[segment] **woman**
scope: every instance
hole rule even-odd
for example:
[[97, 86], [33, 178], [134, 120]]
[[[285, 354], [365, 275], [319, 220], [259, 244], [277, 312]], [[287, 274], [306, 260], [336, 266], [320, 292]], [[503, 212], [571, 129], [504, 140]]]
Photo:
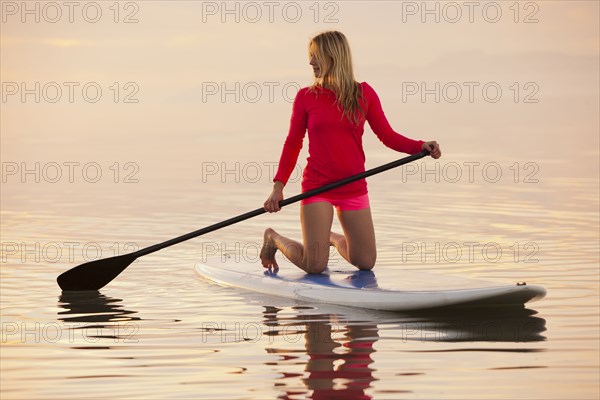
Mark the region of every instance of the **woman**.
[[[294, 101], [289, 131], [283, 149], [272, 192], [263, 205], [268, 212], [280, 211], [279, 202], [284, 198], [283, 189], [296, 164], [306, 131], [308, 130], [309, 154], [301, 185], [304, 192], [364, 171], [365, 157], [362, 146], [362, 137], [365, 120], [383, 144], [397, 151], [413, 154], [427, 148], [434, 159], [442, 156], [436, 141], [425, 142], [409, 139], [393, 131], [384, 114], [377, 94], [366, 82], [358, 83], [354, 78], [349, 44], [345, 36], [338, 31], [328, 31], [315, 36], [309, 43], [309, 59], [314, 72], [314, 85], [300, 90]], [[303, 243], [290, 239], [269, 228], [264, 233], [264, 241], [260, 256], [263, 267], [278, 270], [275, 255], [278, 249], [292, 262], [307, 273], [321, 273], [327, 266], [330, 245], [335, 246], [341, 256], [353, 265], [362, 270], [373, 269], [376, 259], [376, 242], [369, 202], [366, 181], [363, 179], [302, 201], [300, 211], [303, 239]], [[334, 206], [343, 230], [343, 235], [331, 231]]]

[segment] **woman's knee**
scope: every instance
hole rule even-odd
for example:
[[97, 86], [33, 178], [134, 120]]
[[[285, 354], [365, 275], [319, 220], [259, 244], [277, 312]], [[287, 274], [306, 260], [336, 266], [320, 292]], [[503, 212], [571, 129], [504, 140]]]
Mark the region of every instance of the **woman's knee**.
[[329, 255], [329, 245], [322, 244], [324, 245], [314, 245], [305, 250], [304, 259], [305, 271], [312, 274], [317, 274], [321, 273], [326, 269], [328, 265]]
[[307, 264], [306, 268], [306, 272], [310, 274], [319, 274], [323, 272], [327, 267], [327, 263], [321, 263], [319, 264]]
[[327, 267], [328, 263], [328, 259], [315, 259], [311, 257], [307, 257], [304, 261], [304, 269], [307, 273], [314, 274], [319, 274], [323, 272]]
[[371, 270], [374, 268], [376, 261], [376, 252], [369, 254], [363, 254], [350, 256], [350, 260], [351, 264], [361, 270]]

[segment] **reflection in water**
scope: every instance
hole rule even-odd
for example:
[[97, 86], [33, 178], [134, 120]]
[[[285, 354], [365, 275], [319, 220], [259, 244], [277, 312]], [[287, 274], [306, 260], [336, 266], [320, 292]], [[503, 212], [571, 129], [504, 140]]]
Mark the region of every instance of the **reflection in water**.
[[[375, 380], [372, 354], [375, 350], [374, 345], [380, 338], [380, 332], [387, 332], [386, 339], [406, 341], [443, 342], [534, 342], [546, 340], [541, 334], [545, 329], [545, 320], [534, 316], [537, 312], [524, 308], [449, 308], [409, 314], [370, 311], [367, 319], [362, 318], [367, 314], [347, 316], [343, 313], [321, 313], [309, 314], [313, 307], [292, 307], [293, 313], [285, 312], [280, 308], [265, 306], [263, 322], [268, 328], [268, 335], [284, 338], [286, 344], [297, 343], [298, 335], [303, 334], [304, 349], [273, 347], [271, 341], [265, 351], [280, 357], [266, 364], [275, 366], [280, 374], [275, 385], [283, 390], [279, 398], [286, 399], [307, 395], [314, 399], [371, 399], [366, 392]], [[471, 346], [462, 348], [415, 350], [424, 352], [469, 351], [486, 351], [527, 352], [544, 351], [539, 349]], [[293, 385], [292, 378], [302, 378], [302, 386]], [[303, 365], [304, 373], [297, 373], [297, 365]], [[306, 361], [300, 359], [305, 353]]]
[[409, 340], [449, 342], [534, 342], [546, 340], [541, 333], [546, 330], [544, 318], [535, 317], [536, 311], [522, 307], [466, 307], [464, 308], [444, 308], [416, 313], [408, 314], [407, 321], [400, 322], [404, 339]]
[[[373, 345], [378, 339], [378, 332], [376, 324], [349, 324], [342, 328], [338, 325], [336, 314], [296, 315], [288, 318], [278, 316], [279, 308], [267, 307], [264, 313], [264, 324], [270, 328], [269, 332], [273, 332], [277, 335], [296, 334], [300, 331], [304, 333], [305, 352], [308, 357], [305, 367], [306, 374], [302, 380], [307, 390], [311, 391], [311, 398], [318, 399], [371, 399], [365, 392], [376, 379], [373, 375], [373, 370], [370, 366], [373, 362], [371, 355], [374, 351]], [[268, 347], [266, 352], [275, 353], [281, 356], [281, 362], [276, 364], [285, 367], [287, 360], [298, 358], [295, 350], [290, 351]], [[289, 388], [280, 398], [287, 399], [307, 391], [299, 392], [294, 388]], [[280, 386], [288, 385], [283, 380], [299, 374], [282, 371]], [[343, 337], [334, 339], [337, 333], [343, 333]], [[291, 325], [296, 328], [290, 330]]]
[[59, 299], [59, 307], [65, 310], [58, 313], [59, 320], [69, 324], [68, 329], [82, 332], [80, 336], [88, 343], [97, 344], [98, 340], [105, 339], [127, 343], [136, 342], [135, 335], [139, 329], [137, 322], [142, 319], [133, 315], [138, 311], [125, 310], [120, 302], [123, 300], [106, 296], [97, 291], [88, 291], [84, 292], [63, 292]]
[[58, 312], [59, 315], [77, 315], [68, 317], [60, 317], [59, 320], [66, 322], [119, 322], [139, 320], [141, 319], [132, 315], [138, 313], [135, 311], [124, 310], [122, 304], [118, 304], [123, 300], [109, 297], [97, 291], [84, 291], [80, 292], [63, 292], [59, 298], [59, 306], [67, 311]]

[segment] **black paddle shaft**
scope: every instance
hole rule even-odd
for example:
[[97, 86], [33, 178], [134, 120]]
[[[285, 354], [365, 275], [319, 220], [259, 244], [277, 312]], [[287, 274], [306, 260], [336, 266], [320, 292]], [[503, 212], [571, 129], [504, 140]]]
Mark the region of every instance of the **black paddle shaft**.
[[[139, 250], [135, 252], [113, 257], [91, 261], [73, 268], [61, 274], [56, 280], [63, 291], [98, 290], [111, 281], [140, 256], [146, 255], [176, 244], [239, 222], [262, 214], [266, 212], [263, 207], [246, 213], [172, 239]], [[347, 184], [419, 159], [428, 155], [428, 151], [424, 151], [378, 167], [307, 192], [280, 201], [279, 205], [283, 207], [309, 197], [317, 195]]]
[[[340, 180], [306, 192], [302, 193], [280, 201], [279, 206], [283, 207], [313, 196], [332, 190], [339, 187], [371, 176], [414, 161], [429, 155], [428, 150], [423, 150], [422, 152], [376, 167], [366, 171]], [[135, 258], [152, 253], [162, 249], [225, 227], [265, 213], [266, 211], [263, 207], [258, 209], [245, 213], [209, 226], [151, 246], [139, 250], [132, 254]]]

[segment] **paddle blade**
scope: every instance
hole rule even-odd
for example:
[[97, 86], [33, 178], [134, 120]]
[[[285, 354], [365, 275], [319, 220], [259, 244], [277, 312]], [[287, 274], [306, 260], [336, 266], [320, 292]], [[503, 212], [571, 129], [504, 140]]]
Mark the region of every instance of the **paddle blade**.
[[63, 291], [93, 291], [98, 290], [110, 282], [137, 258], [132, 253], [119, 256], [97, 260], [85, 263], [71, 269], [61, 274], [57, 279], [58, 284]]

